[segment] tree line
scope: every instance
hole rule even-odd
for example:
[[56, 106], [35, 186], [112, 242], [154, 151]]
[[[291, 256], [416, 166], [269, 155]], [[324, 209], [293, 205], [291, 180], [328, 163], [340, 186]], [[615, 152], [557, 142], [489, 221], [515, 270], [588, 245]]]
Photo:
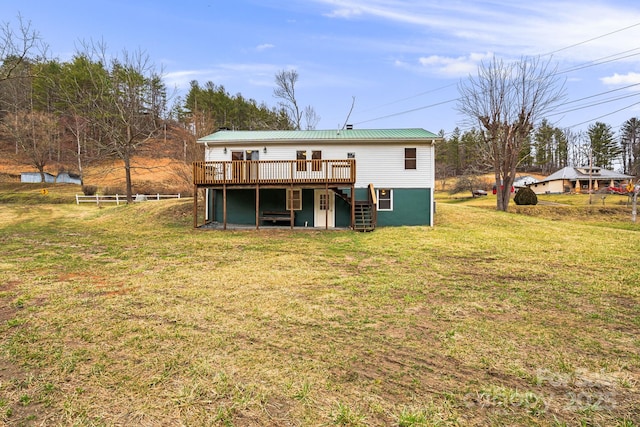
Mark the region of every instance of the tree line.
[[161, 74], [143, 51], [109, 54], [104, 43], [82, 43], [69, 61], [48, 58], [47, 47], [39, 33], [19, 17], [17, 29], [6, 23], [0, 29], [0, 151], [27, 162], [39, 171], [43, 179], [45, 168], [52, 163], [65, 164], [82, 178], [86, 165], [107, 159], [119, 159], [123, 164], [127, 197], [132, 198], [131, 170], [133, 157], [163, 150], [167, 134], [180, 136], [184, 145], [182, 160], [186, 163], [203, 158], [195, 145], [196, 139], [222, 128], [237, 129], [294, 129], [294, 123], [287, 113], [285, 102], [274, 108], [239, 95], [231, 95], [222, 87], [210, 82], [201, 85], [196, 81], [191, 82], [189, 90], [184, 98], [170, 96]]
[[[624, 122], [617, 134], [609, 124], [598, 121], [590, 125], [585, 132], [579, 132], [554, 126], [546, 119], [542, 120], [527, 137], [518, 157], [518, 171], [538, 172], [546, 176], [566, 166], [583, 166], [591, 164], [609, 169], [620, 169], [623, 173], [635, 176], [640, 175], [640, 119], [633, 117]], [[491, 170], [482, 147], [483, 142], [481, 132], [476, 127], [463, 131], [457, 127], [450, 134], [440, 131], [443, 138], [436, 146], [436, 173], [440, 178], [487, 172]]]
[[[167, 142], [166, 134], [180, 133], [185, 148], [182, 160], [186, 163], [203, 158], [194, 141], [221, 128], [249, 130], [313, 129], [320, 119], [312, 106], [302, 107], [297, 98], [295, 87], [299, 77], [295, 70], [283, 70], [275, 75], [274, 97], [280, 100], [275, 108], [237, 94], [231, 96], [221, 84], [192, 82], [184, 99], [170, 96], [160, 73], [142, 51], [110, 55], [102, 43], [83, 43], [69, 61], [48, 58], [46, 45], [39, 34], [19, 17], [17, 30], [5, 23], [0, 29], [0, 149], [20, 155], [43, 174], [46, 166], [53, 161], [72, 164], [81, 178], [86, 164], [100, 159], [120, 159], [124, 167], [127, 197], [131, 199], [131, 177], [132, 159], [142, 153], [158, 151]], [[517, 170], [537, 171], [546, 174], [568, 165], [592, 165], [607, 168], [619, 165], [626, 174], [640, 175], [640, 120], [632, 117], [624, 123], [618, 136], [607, 123], [595, 122], [583, 133], [558, 128], [543, 118], [563, 101], [564, 89], [551, 63], [529, 58], [507, 62], [494, 57], [490, 62], [480, 64], [477, 75], [459, 83], [460, 96], [457, 107], [468, 119], [468, 130], [455, 129], [448, 137], [441, 130], [442, 139], [436, 148], [436, 177], [494, 171], [496, 187], [505, 189], [497, 198], [497, 209], [506, 210], [509, 202], [508, 192]]]

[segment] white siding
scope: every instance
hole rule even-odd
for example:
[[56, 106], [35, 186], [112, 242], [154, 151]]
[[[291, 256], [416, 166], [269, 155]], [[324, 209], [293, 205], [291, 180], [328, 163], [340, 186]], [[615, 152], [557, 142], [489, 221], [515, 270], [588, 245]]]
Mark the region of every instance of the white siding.
[[[265, 145], [258, 146], [252, 145], [237, 147], [227, 147], [227, 153], [224, 153], [224, 148], [218, 146], [206, 148], [205, 161], [214, 161], [231, 160], [231, 151], [258, 150], [260, 160], [295, 160], [297, 150], [307, 150], [307, 159], [311, 160], [311, 151], [321, 151], [323, 160], [348, 159], [348, 153], [355, 153], [357, 178], [355, 187], [362, 188], [371, 183], [376, 187], [403, 188], [434, 188], [434, 148], [432, 144], [417, 144], [412, 141], [405, 144], [401, 143], [385, 144], [359, 144], [345, 145], [329, 144], [321, 145], [317, 144], [283, 145], [267, 145], [267, 153], [264, 152]], [[416, 148], [417, 162], [417, 170], [404, 170], [404, 148]]]

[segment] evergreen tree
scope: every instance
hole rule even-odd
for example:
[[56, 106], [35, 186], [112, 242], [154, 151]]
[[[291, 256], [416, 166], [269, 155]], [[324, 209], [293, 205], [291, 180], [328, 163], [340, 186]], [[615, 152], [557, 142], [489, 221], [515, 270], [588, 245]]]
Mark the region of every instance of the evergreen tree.
[[588, 133], [593, 166], [597, 166], [609, 169], [611, 169], [614, 161], [620, 156], [620, 149], [615, 140], [611, 126], [602, 122], [597, 122], [589, 126]]
[[631, 118], [623, 124], [621, 132], [621, 150], [624, 172], [636, 176], [640, 174], [640, 120], [637, 118]]

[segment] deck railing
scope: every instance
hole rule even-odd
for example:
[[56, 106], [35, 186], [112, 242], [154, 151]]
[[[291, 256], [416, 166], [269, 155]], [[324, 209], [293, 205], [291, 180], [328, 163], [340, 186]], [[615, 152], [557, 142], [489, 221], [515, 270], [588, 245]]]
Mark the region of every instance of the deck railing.
[[233, 185], [276, 184], [350, 184], [355, 183], [356, 173], [354, 159], [342, 159], [338, 160], [280, 160], [236, 161], [221, 161], [193, 162], [193, 177], [195, 185], [215, 185], [228, 184]]

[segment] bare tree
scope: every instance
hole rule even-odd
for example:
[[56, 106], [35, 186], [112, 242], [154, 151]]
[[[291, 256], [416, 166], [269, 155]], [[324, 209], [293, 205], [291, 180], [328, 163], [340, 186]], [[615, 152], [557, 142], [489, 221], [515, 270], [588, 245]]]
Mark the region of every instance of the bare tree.
[[34, 111], [19, 111], [12, 120], [5, 121], [2, 125], [3, 130], [12, 138], [15, 140], [17, 145], [26, 156], [30, 165], [36, 168], [40, 173], [42, 182], [45, 182], [44, 170], [51, 158], [51, 153], [59, 139], [61, 133], [59, 124], [55, 116], [49, 113]]
[[0, 81], [7, 80], [16, 77], [15, 71], [33, 55], [42, 57], [46, 56], [47, 46], [43, 41], [39, 33], [31, 28], [31, 23], [23, 20], [22, 16], [18, 14], [18, 29], [16, 30], [8, 23], [1, 23], [0, 36]]
[[273, 93], [275, 97], [283, 100], [280, 104], [287, 114], [295, 129], [302, 130], [302, 120], [304, 115], [306, 123], [306, 130], [314, 129], [320, 119], [311, 105], [307, 106], [302, 110], [299, 105], [296, 97], [295, 86], [298, 80], [299, 76], [296, 70], [282, 70], [276, 74], [275, 78], [276, 86]]
[[304, 114], [304, 115], [306, 126], [305, 125], [306, 130], [315, 130], [316, 127], [320, 120], [320, 116], [316, 113], [312, 106], [308, 105], [310, 106], [305, 107]]
[[[91, 45], [78, 55], [96, 59], [85, 62], [90, 67], [85, 74], [93, 86], [92, 91], [94, 95], [92, 99], [91, 113], [89, 117], [90, 124], [98, 130], [99, 139], [93, 141], [102, 151], [122, 161], [124, 165], [127, 201], [132, 202], [132, 181], [131, 177], [132, 161], [162, 130], [163, 121], [161, 115], [165, 107], [166, 96], [164, 87], [147, 55], [140, 51], [133, 53], [125, 51], [118, 57], [108, 58], [104, 44]], [[104, 72], [95, 70], [95, 63], [104, 65]]]
[[283, 100], [280, 104], [285, 109], [293, 124], [296, 130], [301, 130], [302, 112], [297, 101], [295, 93], [295, 85], [299, 76], [296, 70], [283, 70], [278, 72], [275, 77], [276, 87], [273, 92], [275, 97]]
[[538, 58], [523, 58], [516, 62], [508, 63], [494, 57], [490, 63], [481, 63], [476, 77], [471, 77], [459, 85], [460, 96], [457, 107], [460, 112], [467, 116], [470, 122], [475, 125], [480, 125], [485, 153], [494, 171], [497, 191], [497, 210], [507, 211], [510, 200], [510, 191], [516, 175], [516, 168], [520, 159], [520, 153], [526, 143], [535, 123], [553, 109], [564, 97], [564, 85], [549, 62], [543, 62]]

